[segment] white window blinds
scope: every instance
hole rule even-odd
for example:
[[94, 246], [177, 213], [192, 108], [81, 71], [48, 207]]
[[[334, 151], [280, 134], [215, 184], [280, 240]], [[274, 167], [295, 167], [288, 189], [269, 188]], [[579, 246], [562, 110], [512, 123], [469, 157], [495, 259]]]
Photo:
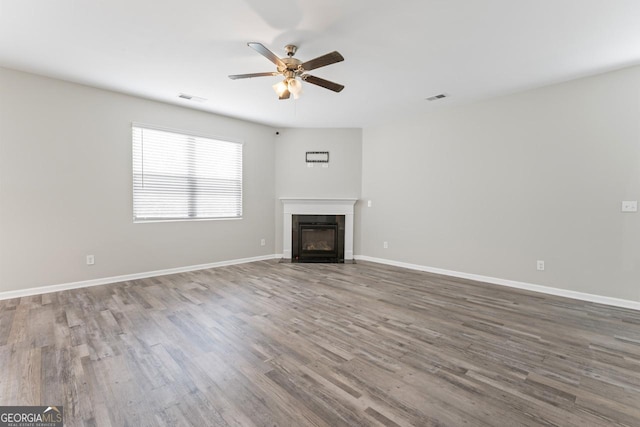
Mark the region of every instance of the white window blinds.
[[133, 162], [133, 199], [134, 221], [193, 219], [238, 218], [242, 217], [242, 143], [233, 142], [145, 127], [134, 124], [132, 128]]

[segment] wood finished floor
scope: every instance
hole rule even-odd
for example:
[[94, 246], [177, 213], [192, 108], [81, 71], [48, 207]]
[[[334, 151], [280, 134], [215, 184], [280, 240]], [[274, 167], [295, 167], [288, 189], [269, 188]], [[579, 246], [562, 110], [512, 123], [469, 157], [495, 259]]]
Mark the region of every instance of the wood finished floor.
[[336, 265], [288, 264], [267, 261], [8, 300], [0, 302], [0, 405], [64, 405], [65, 426], [426, 426], [579, 426], [640, 425], [640, 312], [537, 294], [370, 263]]

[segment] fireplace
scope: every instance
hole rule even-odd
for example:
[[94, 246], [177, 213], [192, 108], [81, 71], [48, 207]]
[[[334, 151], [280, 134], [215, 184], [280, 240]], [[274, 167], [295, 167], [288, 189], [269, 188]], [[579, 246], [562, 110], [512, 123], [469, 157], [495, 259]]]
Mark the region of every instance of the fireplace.
[[[316, 249], [307, 246], [307, 250], [316, 251], [323, 251], [310, 254], [303, 254], [302, 262], [353, 262], [354, 206], [358, 199], [352, 198], [348, 199], [324, 198], [280, 198], [283, 205], [283, 260], [294, 262], [300, 262], [300, 254], [299, 223], [305, 223], [314, 227], [304, 227], [305, 232], [316, 233], [321, 231], [308, 231], [312, 230], [321, 230], [326, 232], [327, 228], [318, 226], [337, 224], [336, 246], [338, 251], [337, 255], [330, 253], [323, 242], [329, 247], [331, 242], [327, 236], [321, 236], [316, 244]], [[308, 258], [317, 258], [312, 261]]]
[[292, 240], [292, 262], [330, 262], [339, 263], [344, 262], [344, 251], [345, 219], [344, 215], [292, 215], [292, 228], [291, 232]]

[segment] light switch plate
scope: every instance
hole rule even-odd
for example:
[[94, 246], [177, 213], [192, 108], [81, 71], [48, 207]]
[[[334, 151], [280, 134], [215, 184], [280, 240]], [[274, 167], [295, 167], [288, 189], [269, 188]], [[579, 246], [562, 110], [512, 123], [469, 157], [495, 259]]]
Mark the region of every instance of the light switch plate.
[[637, 202], [638, 201], [623, 201], [622, 204], [622, 212], [636, 212], [638, 211]]

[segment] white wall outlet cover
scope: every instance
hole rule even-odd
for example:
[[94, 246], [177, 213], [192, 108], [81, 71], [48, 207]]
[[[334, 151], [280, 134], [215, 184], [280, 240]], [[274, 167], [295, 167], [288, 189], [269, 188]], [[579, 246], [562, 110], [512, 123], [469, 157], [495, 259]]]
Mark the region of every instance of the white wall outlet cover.
[[637, 212], [638, 210], [637, 201], [623, 201], [622, 204], [622, 209], [621, 207], [622, 212]]
[[367, 202], [367, 207], [372, 207], [372, 202], [373, 201], [369, 200]]

